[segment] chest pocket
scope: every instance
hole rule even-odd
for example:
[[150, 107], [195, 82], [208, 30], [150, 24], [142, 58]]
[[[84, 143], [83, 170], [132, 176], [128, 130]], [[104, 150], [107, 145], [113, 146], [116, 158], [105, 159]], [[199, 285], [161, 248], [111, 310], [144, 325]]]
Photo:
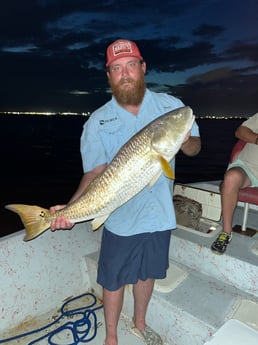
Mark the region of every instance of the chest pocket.
[[99, 134], [106, 152], [107, 157], [107, 162], [110, 163], [110, 162], [116, 154], [118, 151], [127, 140], [129, 140], [129, 135], [127, 130], [125, 126], [120, 122], [116, 122], [114, 123], [106, 123], [102, 126], [100, 126], [100, 130]]

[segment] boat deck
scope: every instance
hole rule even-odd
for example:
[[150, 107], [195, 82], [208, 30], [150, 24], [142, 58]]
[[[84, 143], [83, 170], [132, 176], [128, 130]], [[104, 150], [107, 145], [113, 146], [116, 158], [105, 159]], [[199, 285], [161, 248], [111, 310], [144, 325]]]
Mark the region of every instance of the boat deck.
[[[100, 299], [92, 308], [87, 308], [93, 301], [91, 297], [91, 291], [79, 296], [75, 304], [72, 297], [70, 301], [73, 305], [71, 313], [61, 313], [59, 308], [55, 308], [37, 317], [32, 318], [7, 331], [1, 333], [0, 344], [20, 345], [38, 344], [43, 345], [53, 344], [57, 345], [80, 344], [90, 343], [92, 345], [99, 345], [104, 343], [105, 332], [103, 308]], [[119, 338], [123, 340], [123, 345], [131, 345], [129, 344], [141, 345], [142, 341], [130, 333], [129, 328], [130, 320], [122, 314], [119, 322], [118, 333]]]
[[[95, 345], [103, 345], [105, 332], [101, 299], [101, 288], [96, 282], [96, 273], [101, 234], [101, 230], [93, 233], [87, 223], [76, 224], [72, 231], [54, 232], [47, 232], [34, 241], [23, 242], [23, 231], [0, 240], [0, 274], [6, 278], [1, 284], [0, 298], [2, 305], [0, 328], [0, 344], [56, 344], [61, 345], [89, 343]], [[203, 345], [212, 340], [214, 335], [223, 324], [232, 319], [238, 320], [252, 329], [258, 342], [258, 233], [251, 237], [234, 232], [232, 241], [224, 255], [216, 255], [209, 249], [216, 235], [206, 237], [198, 232], [194, 233], [178, 227], [172, 234], [170, 253], [170, 266], [167, 279], [156, 282], [154, 291], [149, 307], [147, 320], [148, 324], [160, 333], [167, 345]], [[131, 285], [125, 288], [125, 299], [119, 326], [119, 342], [124, 345], [135, 344], [144, 344], [141, 340], [131, 334], [129, 330], [130, 321], [133, 311]], [[249, 210], [248, 226], [258, 230], [257, 210]], [[241, 222], [243, 209], [238, 207], [235, 216], [235, 224]], [[19, 335], [32, 332], [22, 339]], [[14, 336], [19, 338], [11, 340]]]

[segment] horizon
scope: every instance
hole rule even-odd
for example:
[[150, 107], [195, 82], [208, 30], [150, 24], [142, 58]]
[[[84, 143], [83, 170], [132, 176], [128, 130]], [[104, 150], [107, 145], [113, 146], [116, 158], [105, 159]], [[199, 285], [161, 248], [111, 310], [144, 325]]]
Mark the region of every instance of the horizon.
[[[92, 113], [93, 112], [47, 112], [27, 111], [0, 111], [0, 115], [16, 115], [23, 116], [21, 115], [34, 116], [34, 115], [41, 116], [81, 116], [90, 117]], [[199, 119], [223, 119], [227, 120], [232, 119], [236, 119], [247, 118], [247, 116], [239, 115], [222, 115], [224, 114], [219, 115], [215, 115], [209, 114], [205, 115], [201, 114], [203, 115], [194, 115]]]

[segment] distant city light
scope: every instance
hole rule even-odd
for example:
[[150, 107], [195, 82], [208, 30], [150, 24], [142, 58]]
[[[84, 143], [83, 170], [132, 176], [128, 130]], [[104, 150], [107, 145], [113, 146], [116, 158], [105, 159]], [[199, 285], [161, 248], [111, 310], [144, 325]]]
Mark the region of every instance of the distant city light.
[[49, 116], [56, 115], [77, 115], [86, 116], [90, 116], [91, 113], [89, 112], [84, 112], [80, 113], [76, 112], [43, 112], [25, 111], [5, 111], [1, 112], [0, 110], [0, 114], [4, 114], [11, 115], [11, 114], [16, 115], [45, 115]]
[[[91, 112], [64, 112], [44, 112], [24, 111], [5, 111], [1, 112], [0, 110], [0, 114], [15, 115], [44, 115], [49, 116], [60, 115], [69, 116], [73, 115], [86, 116], [90, 116]], [[234, 116], [230, 115], [195, 115], [197, 120], [198, 119], [223, 119], [227, 120], [234, 119], [239, 119], [243, 118], [246, 120], [247, 116], [235, 115]]]

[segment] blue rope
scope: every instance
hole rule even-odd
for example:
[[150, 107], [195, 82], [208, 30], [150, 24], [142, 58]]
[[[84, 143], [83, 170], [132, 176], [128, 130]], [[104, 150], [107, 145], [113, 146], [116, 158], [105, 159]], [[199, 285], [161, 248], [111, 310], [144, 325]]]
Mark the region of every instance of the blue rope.
[[[56, 324], [62, 319], [66, 317], [81, 317], [75, 321], [69, 321], [52, 331], [41, 337], [32, 341], [27, 345], [32, 345], [46, 338], [47, 338], [49, 345], [60, 345], [54, 341], [54, 337], [58, 334], [65, 331], [69, 331], [72, 336], [72, 340], [73, 342], [68, 345], [75, 345], [83, 343], [87, 343], [94, 339], [97, 333], [98, 324], [97, 320], [96, 311], [102, 308], [104, 306], [100, 305], [92, 309], [89, 309], [97, 304], [97, 300], [96, 296], [91, 293], [85, 293], [69, 300], [64, 303], [61, 308], [61, 314], [54, 322], [50, 323], [43, 327], [9, 338], [0, 340], [0, 344], [4, 344], [17, 339], [28, 336], [35, 333], [38, 333]], [[69, 310], [64, 309], [72, 302], [85, 296], [90, 296], [94, 299], [91, 305]], [[93, 326], [93, 333], [91, 337], [88, 336], [92, 328]]]

